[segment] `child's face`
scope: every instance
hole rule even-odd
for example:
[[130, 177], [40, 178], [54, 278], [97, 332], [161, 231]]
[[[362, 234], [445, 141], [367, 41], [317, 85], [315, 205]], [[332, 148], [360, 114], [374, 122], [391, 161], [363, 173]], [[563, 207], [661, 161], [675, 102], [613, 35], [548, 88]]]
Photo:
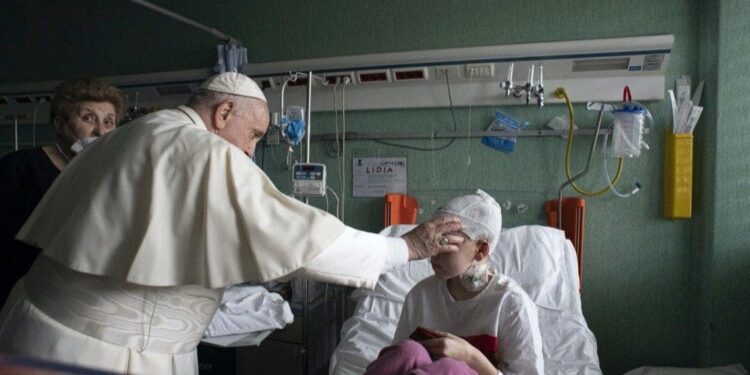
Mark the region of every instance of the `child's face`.
[[484, 241], [474, 241], [469, 239], [465, 234], [458, 232], [457, 234], [463, 236], [465, 240], [457, 252], [445, 253], [441, 253], [431, 258], [430, 261], [436, 277], [442, 280], [447, 280], [460, 275], [470, 266], [476, 263], [484, 258], [484, 256], [478, 256], [479, 246]]

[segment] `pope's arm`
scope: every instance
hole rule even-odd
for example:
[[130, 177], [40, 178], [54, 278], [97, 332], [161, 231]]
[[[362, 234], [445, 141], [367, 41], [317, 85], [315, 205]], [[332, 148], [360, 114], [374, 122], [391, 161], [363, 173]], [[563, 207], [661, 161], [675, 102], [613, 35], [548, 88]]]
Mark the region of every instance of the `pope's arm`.
[[[456, 251], [464, 237], [448, 233], [462, 229], [460, 222], [455, 218], [438, 218], [424, 223], [401, 237], [387, 237], [346, 227], [338, 237], [300, 270], [304, 275], [320, 281], [329, 282], [351, 286], [373, 288], [380, 274], [405, 263], [410, 260], [426, 258], [447, 251]], [[439, 243], [442, 238], [448, 239], [448, 243]]]
[[356, 287], [364, 287], [373, 288], [380, 274], [392, 268], [408, 262], [408, 248], [404, 239], [400, 238], [382, 236], [346, 227], [342, 233], [328, 246], [323, 249], [318, 256], [304, 266], [300, 272], [306, 276], [321, 281]]
[[[350, 228], [333, 216], [317, 208], [309, 206], [280, 192], [260, 168], [248, 161], [246, 156], [232, 146], [215, 152], [216, 163], [212, 163], [210, 169], [199, 168], [203, 172], [209, 171], [211, 175], [201, 178], [209, 183], [214, 183], [217, 191], [212, 197], [209, 215], [217, 230], [209, 232], [219, 242], [228, 243], [234, 232], [238, 233], [236, 243], [224, 247], [239, 250], [238, 257], [243, 275], [225, 279], [231, 283], [235, 279], [266, 281], [286, 277], [294, 272], [321, 281], [349, 286], [373, 288], [380, 274], [390, 267], [404, 263], [408, 260], [425, 258], [447, 251], [457, 251], [464, 237], [454, 233], [462, 228], [458, 218], [437, 218], [421, 224], [400, 238], [391, 238]], [[229, 190], [224, 194], [220, 191], [224, 182]]]

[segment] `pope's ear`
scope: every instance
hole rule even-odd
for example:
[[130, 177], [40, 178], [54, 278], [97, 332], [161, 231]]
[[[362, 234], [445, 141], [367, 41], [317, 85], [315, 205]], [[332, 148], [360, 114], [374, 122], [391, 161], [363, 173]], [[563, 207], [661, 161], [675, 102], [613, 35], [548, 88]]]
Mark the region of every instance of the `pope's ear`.
[[234, 107], [234, 102], [230, 101], [225, 101], [216, 106], [214, 113], [214, 127], [219, 130], [225, 128], [232, 116], [232, 111]]

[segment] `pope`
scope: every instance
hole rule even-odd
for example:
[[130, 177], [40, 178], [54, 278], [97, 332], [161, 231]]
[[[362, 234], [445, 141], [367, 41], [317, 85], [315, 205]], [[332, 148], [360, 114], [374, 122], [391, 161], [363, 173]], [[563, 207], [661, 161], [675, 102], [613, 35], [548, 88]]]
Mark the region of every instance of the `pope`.
[[266, 175], [251, 161], [257, 142], [264, 136], [270, 119], [264, 94], [253, 80], [239, 73], [223, 73], [206, 80], [184, 106], [150, 114], [108, 133], [82, 151], [60, 175], [17, 235], [17, 239], [42, 249], [42, 253], [27, 274], [15, 286], [0, 315], [0, 352], [124, 373], [198, 374], [196, 347], [219, 304], [224, 286], [250, 281], [268, 281], [296, 275], [354, 287], [374, 287], [381, 272], [411, 260], [459, 250], [463, 237], [455, 233], [463, 227], [457, 218], [441, 218], [423, 224], [400, 238], [388, 238], [350, 228], [328, 213], [295, 200], [278, 191]]

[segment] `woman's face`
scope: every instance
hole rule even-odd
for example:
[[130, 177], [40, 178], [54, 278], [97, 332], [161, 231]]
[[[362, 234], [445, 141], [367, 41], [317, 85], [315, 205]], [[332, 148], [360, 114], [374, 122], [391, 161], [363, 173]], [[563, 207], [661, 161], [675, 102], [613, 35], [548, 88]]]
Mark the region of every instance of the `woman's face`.
[[464, 233], [457, 233], [466, 239], [456, 252], [442, 253], [431, 258], [430, 261], [436, 277], [442, 280], [447, 280], [460, 275], [471, 265], [477, 263], [476, 257], [479, 249], [480, 241], [476, 241], [470, 240]]
[[62, 137], [66, 144], [73, 144], [77, 139], [81, 139], [100, 136], [114, 130], [116, 123], [116, 117], [114, 105], [109, 102], [97, 102], [85, 101], [79, 103], [77, 111], [70, 116], [67, 120], [62, 119], [58, 124], [59, 133]]

